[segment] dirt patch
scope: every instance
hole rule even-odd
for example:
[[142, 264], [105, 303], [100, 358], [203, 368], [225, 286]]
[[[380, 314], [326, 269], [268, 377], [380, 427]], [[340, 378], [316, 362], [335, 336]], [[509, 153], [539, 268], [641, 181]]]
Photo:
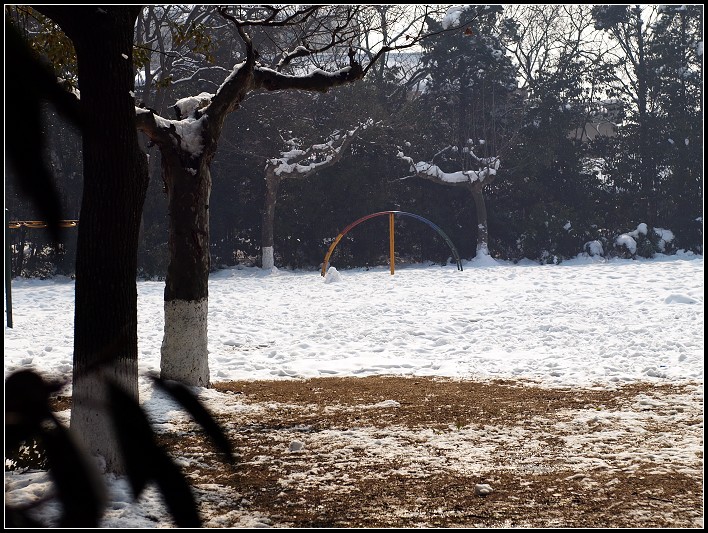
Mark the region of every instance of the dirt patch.
[[[526, 419], [563, 409], [582, 409], [597, 410], [616, 409], [625, 402], [627, 396], [633, 397], [653, 390], [665, 394], [679, 393], [680, 388], [673, 386], [652, 387], [647, 384], [635, 384], [624, 387], [620, 392], [612, 390], [550, 389], [525, 385], [519, 382], [497, 381], [486, 383], [426, 378], [369, 377], [348, 379], [334, 378], [323, 378], [299, 381], [218, 382], [213, 388], [222, 392], [241, 395], [244, 401], [250, 403], [277, 403], [293, 411], [292, 415], [297, 417], [298, 423], [344, 427], [354, 424], [365, 424], [377, 427], [386, 427], [395, 419], [396, 424], [413, 428], [420, 427], [447, 428], [451, 425], [517, 423]], [[391, 400], [398, 404], [395, 409], [378, 409], [370, 407]]]
[[[183, 420], [175, 431], [160, 434], [161, 442], [179, 459], [198, 493], [206, 527], [703, 527], [703, 429], [702, 384], [668, 385], [634, 384], [614, 389], [549, 389], [526, 383], [501, 381], [484, 383], [429, 378], [371, 377], [217, 383], [209, 393], [222, 399], [215, 415], [233, 440], [240, 459], [235, 470], [224, 466], [195, 425]], [[492, 492], [481, 496], [479, 485], [488, 485]]]

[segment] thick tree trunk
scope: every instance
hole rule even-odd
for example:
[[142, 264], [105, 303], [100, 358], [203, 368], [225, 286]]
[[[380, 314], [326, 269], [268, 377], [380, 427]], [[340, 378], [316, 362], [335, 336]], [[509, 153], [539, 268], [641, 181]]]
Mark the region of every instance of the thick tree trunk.
[[77, 246], [75, 301], [73, 388], [70, 426], [74, 434], [81, 440], [88, 451], [104, 458], [107, 470], [121, 472], [123, 468], [106, 408], [106, 378], [120, 385], [137, 400], [138, 395], [137, 302], [136, 274], [139, 227], [148, 181], [146, 160], [138, 145], [133, 99], [134, 77], [132, 58], [133, 26], [138, 10], [136, 6], [105, 7], [53, 7], [48, 14], [62, 26], [73, 41], [77, 54], [83, 133], [84, 186]]
[[488, 227], [486, 206], [483, 194], [483, 184], [476, 183], [471, 185], [470, 189], [474, 200], [477, 216], [477, 241], [476, 252], [477, 256], [482, 255], [489, 255], [488, 238]]
[[183, 157], [163, 157], [163, 166], [168, 195], [169, 223], [169, 249], [170, 257], [164, 296], [165, 304], [165, 325], [161, 356], [161, 377], [166, 379], [179, 381], [188, 385], [208, 387], [210, 382], [208, 360], [207, 318], [208, 312], [208, 279], [210, 268], [209, 233], [209, 204], [211, 188], [211, 175], [205, 157], [193, 166], [183, 164]]
[[262, 219], [262, 269], [269, 270], [274, 267], [274, 225], [275, 209], [277, 201], [277, 196], [280, 180], [270, 168], [266, 172], [266, 193], [265, 204]]

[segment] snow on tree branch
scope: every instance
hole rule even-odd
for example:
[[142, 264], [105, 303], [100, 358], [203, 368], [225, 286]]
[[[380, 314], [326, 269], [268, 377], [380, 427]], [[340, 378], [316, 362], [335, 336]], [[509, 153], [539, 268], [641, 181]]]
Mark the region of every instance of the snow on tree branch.
[[214, 95], [211, 93], [203, 92], [196, 96], [188, 97], [178, 100], [173, 106], [179, 120], [190, 116], [194, 114], [194, 112], [209, 105]]
[[160, 146], [165, 146], [170, 143], [179, 148], [195, 159], [200, 156], [204, 148], [202, 138], [203, 127], [205, 118], [203, 116], [199, 118], [190, 117], [179, 120], [171, 120], [165, 119], [149, 109], [136, 107], [136, 125], [138, 130], [146, 134], [151, 141]]
[[291, 63], [293, 59], [300, 57], [305, 57], [311, 55], [313, 52], [306, 47], [301, 45], [296, 47], [290, 51], [284, 51], [280, 60], [277, 64], [276, 69], [280, 70], [287, 65]]
[[266, 164], [266, 172], [282, 178], [287, 177], [307, 177], [338, 162], [342, 157], [345, 151], [360, 130], [365, 129], [374, 122], [370, 120], [348, 131], [342, 132], [338, 130], [332, 133], [329, 140], [325, 143], [312, 145], [305, 150], [296, 148], [298, 142], [292, 139], [285, 142], [294, 148], [287, 152], [282, 152], [280, 158], [269, 159]]
[[[226, 115], [238, 107], [249, 92], [260, 89], [271, 91], [291, 89], [318, 92], [326, 92], [333, 88], [354, 82], [363, 78], [371, 67], [387, 52], [413, 47], [426, 38], [442, 32], [425, 32], [426, 19], [431, 13], [430, 6], [422, 6], [409, 17], [418, 22], [415, 30], [395, 38], [406, 42], [383, 42], [377, 52], [371, 56], [365, 68], [356, 57], [355, 38], [362, 30], [358, 24], [354, 24], [355, 16], [367, 6], [320, 6], [296, 8], [283, 8], [271, 6], [253, 6], [249, 7], [219, 7], [218, 11], [222, 17], [232, 23], [246, 46], [246, 61], [237, 65], [216, 92], [211, 101], [201, 112], [209, 116], [209, 128], [220, 128]], [[245, 32], [248, 26], [299, 26], [307, 30], [289, 50], [285, 49], [274, 68], [269, 68], [260, 63], [258, 53], [254, 48], [252, 38]], [[351, 42], [348, 53], [349, 65], [335, 70], [316, 69], [296, 74], [285, 74], [281, 70], [296, 58], [313, 56], [345, 44]], [[318, 44], [307, 44], [308, 39]], [[308, 29], [305, 23], [312, 24]]]
[[[352, 27], [353, 15], [362, 6], [325, 6], [285, 8], [269, 6], [252, 6], [248, 7], [222, 7], [216, 8], [223, 18], [233, 24], [246, 49], [246, 60], [235, 65], [215, 93], [203, 92], [199, 95], [181, 99], [173, 106], [177, 115], [177, 121], [166, 120], [154, 112], [137, 111], [138, 127], [154, 142], [166, 147], [171, 145], [185, 150], [188, 156], [196, 158], [206, 153], [213, 154], [214, 145], [208, 139], [219, 139], [226, 116], [237, 108], [250, 92], [257, 91], [298, 90], [322, 92], [362, 79], [370, 67], [387, 51], [406, 48], [433, 34], [426, 34], [424, 29], [426, 18], [431, 12], [429, 6], [421, 6], [422, 12], [417, 12], [410, 17], [417, 22], [415, 30], [403, 36], [405, 44], [396, 42], [382, 43], [380, 50], [369, 59], [365, 70], [362, 65], [352, 44], [348, 50], [349, 64], [342, 68], [299, 70], [296, 75], [278, 70], [298, 57], [313, 55], [340, 45], [361, 31], [361, 26]], [[278, 69], [269, 68], [259, 62], [259, 55], [246, 29], [250, 26], [299, 26], [307, 22], [312, 24], [290, 51], [281, 57]], [[491, 164], [485, 170], [464, 172], [464, 181], [480, 180], [495, 170]], [[313, 36], [317, 45], [306, 46], [306, 40]], [[445, 177], [446, 181], [462, 178]], [[444, 176], [441, 170], [435, 175]]]
[[407, 156], [400, 150], [396, 156], [410, 165], [410, 171], [415, 176], [446, 184], [454, 185], [470, 183], [478, 183], [483, 185], [492, 181], [495, 177], [500, 165], [500, 161], [498, 157], [481, 158], [474, 156], [481, 166], [480, 170], [460, 170], [452, 172], [445, 172], [438, 166], [430, 162], [422, 161], [416, 163], [412, 158]]
[[457, 6], [453, 6], [448, 9], [442, 21], [442, 25], [443, 29], [449, 29], [450, 27], [459, 26], [460, 22], [460, 18], [467, 6], [459, 5]]

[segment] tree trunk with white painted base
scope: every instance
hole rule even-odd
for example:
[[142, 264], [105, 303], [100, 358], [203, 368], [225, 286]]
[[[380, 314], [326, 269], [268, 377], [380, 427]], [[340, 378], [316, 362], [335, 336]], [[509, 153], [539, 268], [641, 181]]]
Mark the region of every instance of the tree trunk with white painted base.
[[194, 386], [209, 387], [207, 323], [208, 319], [208, 279], [210, 268], [209, 229], [209, 202], [212, 183], [209, 167], [215, 154], [226, 116], [235, 109], [249, 92], [258, 89], [274, 90], [293, 88], [322, 91], [360, 78], [363, 74], [359, 65], [354, 64], [338, 76], [307, 77], [301, 78], [280, 75], [270, 70], [256, 70], [255, 53], [250, 49], [247, 61], [236, 68], [233, 74], [215, 95], [203, 93], [197, 97], [180, 100], [174, 107], [178, 117], [178, 121], [168, 121], [148, 110], [138, 110], [138, 128], [145, 132], [161, 149], [163, 177], [168, 197], [169, 225], [169, 260], [165, 291], [165, 325], [161, 355], [161, 377]]
[[82, 119], [83, 190], [76, 260], [73, 378], [70, 428], [87, 452], [102, 457], [107, 471], [122, 473], [124, 468], [107, 408], [107, 379], [138, 401], [137, 288], [136, 284], [137, 256], [140, 221], [149, 179], [145, 154], [140, 150], [134, 120], [134, 73], [132, 57], [133, 31], [140, 6], [106, 6], [98, 10], [95, 6], [39, 6], [40, 10], [56, 22], [73, 42], [77, 57], [79, 86], [82, 95], [78, 104]]
[[163, 157], [169, 209], [169, 242], [170, 259], [166, 279], [164, 298], [164, 308], [165, 316], [163, 341], [161, 349], [161, 377], [194, 386], [208, 387], [210, 383], [208, 360], [208, 278], [210, 267], [209, 238], [209, 203], [211, 188], [211, 176], [207, 162], [203, 159], [186, 168], [184, 158]]
[[208, 350], [204, 347], [208, 346], [207, 328], [208, 304], [208, 298], [196, 301], [174, 300], [164, 302], [165, 321], [163, 342], [161, 350], [161, 378], [173, 380], [192, 385], [207, 387], [209, 383]]
[[280, 182], [280, 178], [276, 176], [272, 168], [267, 167], [266, 172], [266, 193], [265, 204], [262, 219], [262, 269], [269, 270], [275, 266], [274, 261], [274, 225], [275, 209], [277, 201], [277, 194]]
[[476, 255], [489, 255], [488, 236], [488, 225], [486, 205], [483, 194], [483, 183], [478, 182], [471, 184], [470, 187], [476, 208], [477, 220], [477, 238]]
[[415, 176], [444, 185], [469, 188], [474, 201], [477, 221], [477, 232], [476, 255], [489, 255], [489, 242], [488, 219], [486, 206], [483, 193], [484, 187], [490, 185], [495, 181], [500, 163], [499, 159], [494, 157], [483, 160], [487, 166], [477, 171], [469, 170], [450, 172], [444, 172], [437, 166], [431, 163], [425, 162], [414, 163], [411, 158], [399, 152], [398, 157], [410, 165], [410, 170]]
[[303, 179], [314, 175], [322, 170], [335, 165], [341, 160], [346, 150], [360, 129], [366, 129], [373, 122], [370, 120], [346, 132], [335, 131], [326, 142], [311, 145], [306, 150], [294, 149], [295, 139], [289, 142], [289, 150], [281, 154], [280, 158], [269, 159], [266, 163], [265, 169], [266, 191], [265, 203], [262, 218], [262, 250], [261, 263], [264, 270], [271, 270], [274, 266], [274, 221], [278, 190], [280, 183], [283, 179]]

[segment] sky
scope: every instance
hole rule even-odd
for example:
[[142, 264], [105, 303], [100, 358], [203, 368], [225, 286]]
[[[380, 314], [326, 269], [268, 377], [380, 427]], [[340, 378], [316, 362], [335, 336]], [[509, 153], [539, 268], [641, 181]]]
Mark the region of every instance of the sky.
[[[335, 255], [326, 278], [318, 271], [264, 270], [253, 267], [235, 267], [210, 274], [209, 288], [209, 363], [212, 382], [235, 380], [294, 379], [317, 377], [355, 377], [375, 375], [434, 376], [473, 380], [522, 379], [549, 387], [611, 387], [641, 381], [656, 383], [702, 383], [704, 354], [704, 286], [703, 257], [685, 253], [648, 259], [607, 259], [582, 255], [553, 266], [524, 261], [516, 264], [485, 258], [462, 262], [462, 272], [454, 265], [397, 265], [394, 276], [385, 266], [368, 269], [338, 270]], [[5, 376], [19, 369], [34, 369], [49, 379], [71, 380], [74, 282], [66, 277], [46, 280], [15, 279], [12, 283], [13, 328], [5, 328]], [[175, 405], [152, 389], [146, 373], [159, 370], [162, 335], [164, 281], [138, 281], [140, 396], [151, 416], [167, 420]], [[158, 493], [152, 488], [136, 503], [132, 502], [126, 481], [106, 475], [112, 503], [102, 523], [106, 527], [158, 527], [148, 516], [166, 516]], [[52, 486], [45, 472], [6, 473], [6, 503], [26, 503], [46, 495]], [[214, 390], [199, 389], [200, 398], [208, 408], [224, 408]], [[38, 518], [50, 521], [58, 515], [58, 503], [50, 501], [39, 508]], [[267, 525], [258, 516], [243, 515], [241, 526]], [[59, 415], [68, 423], [68, 411]]]

